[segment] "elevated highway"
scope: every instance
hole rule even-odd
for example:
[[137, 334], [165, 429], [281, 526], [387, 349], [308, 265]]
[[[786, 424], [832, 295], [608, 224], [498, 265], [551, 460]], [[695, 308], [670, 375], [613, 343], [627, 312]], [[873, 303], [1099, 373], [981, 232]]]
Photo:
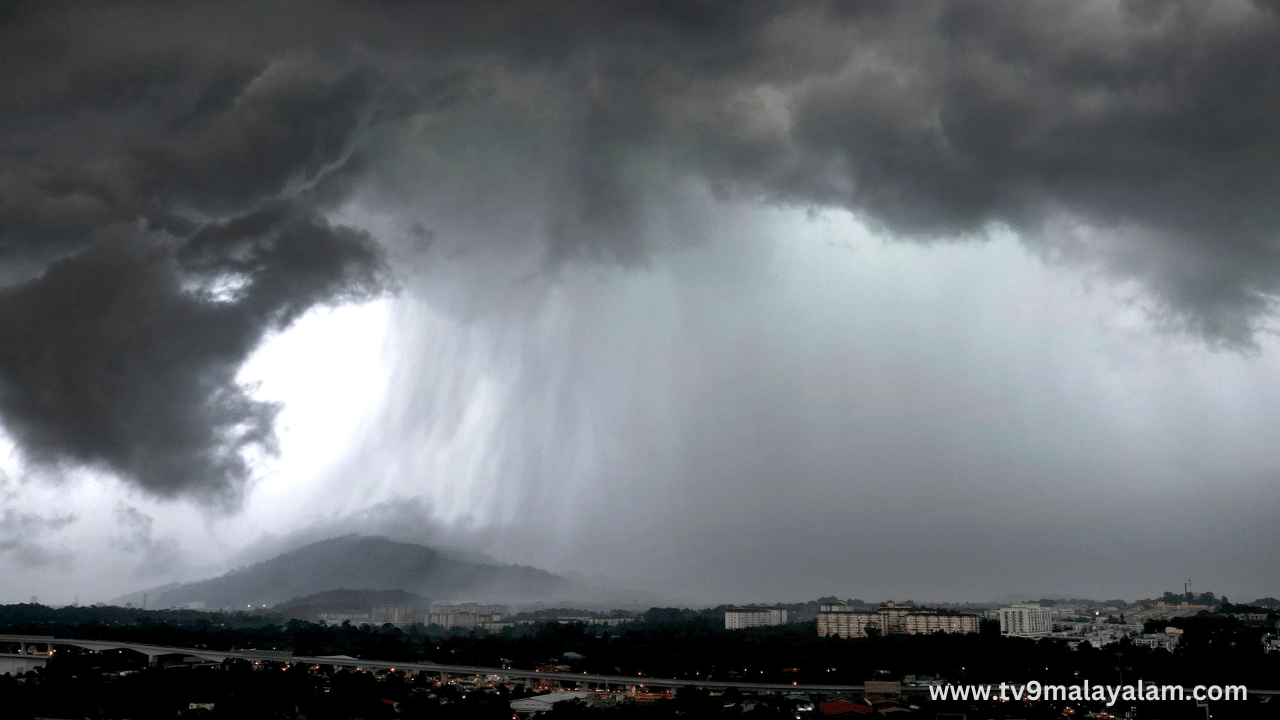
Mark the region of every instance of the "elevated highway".
[[473, 676], [528, 680], [543, 679], [564, 682], [596, 684], [611, 687], [637, 687], [676, 688], [692, 685], [709, 689], [738, 688], [742, 690], [838, 693], [863, 691], [862, 685], [830, 685], [654, 678], [645, 676], [601, 675], [585, 673], [557, 672], [551, 673], [528, 670], [415, 662], [396, 662], [338, 656], [297, 656], [277, 651], [253, 650], [225, 651], [202, 648], [186, 648], [117, 641], [91, 640], [11, 635], [0, 635], [0, 645], [7, 643], [23, 643], [56, 652], [57, 647], [75, 647], [97, 652], [116, 650], [129, 650], [147, 656], [149, 664], [156, 664], [166, 657], [178, 657], [219, 663], [232, 659], [260, 662], [298, 663], [308, 665], [329, 665], [338, 667], [422, 672], [451, 676]]
[[[688, 686], [717, 690], [736, 688], [742, 691], [765, 692], [863, 693], [864, 685], [777, 683], [695, 679], [674, 679], [633, 676], [562, 672], [547, 673], [528, 670], [416, 662], [395, 662], [339, 656], [296, 656], [283, 651], [260, 650], [221, 651], [204, 648], [187, 648], [114, 641], [55, 638], [50, 636], [0, 635], [0, 647], [17, 645], [23, 651], [17, 654], [0, 652], [0, 657], [13, 657], [43, 661], [55, 654], [57, 647], [76, 647], [96, 652], [127, 650], [146, 655], [150, 664], [158, 664], [164, 657], [181, 657], [183, 662], [203, 661], [220, 663], [234, 658], [254, 662], [297, 663], [307, 665], [326, 665], [348, 668], [408, 671], [439, 674], [443, 680], [451, 676], [490, 677], [502, 680], [546, 680], [569, 683], [583, 683], [603, 688], [623, 689], [635, 687], [654, 688], [676, 688]], [[1280, 691], [1249, 688], [1249, 694], [1262, 697], [1280, 695]], [[904, 693], [928, 695], [927, 687], [902, 687]], [[995, 695], [999, 686], [989, 685]], [[1189, 698], [1191, 687], [1186, 689]]]

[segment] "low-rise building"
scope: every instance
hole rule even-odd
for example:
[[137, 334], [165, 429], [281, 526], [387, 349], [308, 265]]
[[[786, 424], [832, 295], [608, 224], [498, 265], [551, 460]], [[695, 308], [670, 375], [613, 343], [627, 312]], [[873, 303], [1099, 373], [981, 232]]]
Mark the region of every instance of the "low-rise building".
[[1226, 615], [1245, 623], [1265, 624], [1269, 620], [1270, 613], [1242, 612], [1228, 613]]
[[352, 625], [367, 624], [370, 622], [370, 613], [318, 613], [318, 620], [328, 625], [339, 625], [346, 621]]
[[877, 695], [882, 696], [893, 696], [897, 697], [901, 696], [901, 683], [897, 681], [872, 680], [865, 681], [864, 687], [864, 691], [867, 696]]
[[548, 618], [549, 621], [552, 620], [561, 624], [567, 624], [580, 623], [588, 625], [600, 625], [613, 626], [631, 622], [635, 619], [631, 617], [606, 617], [584, 616], [562, 616], [557, 618]]
[[1131, 638], [1131, 642], [1135, 645], [1171, 651], [1175, 648], [1178, 642], [1178, 636], [1172, 636], [1166, 633], [1150, 633]]
[[[1066, 640], [1071, 649], [1077, 649], [1080, 643], [1086, 641], [1094, 648], [1104, 647], [1128, 639], [1136, 643], [1138, 638], [1143, 637], [1143, 630], [1141, 626], [1122, 624], [1103, 623], [1086, 626], [1083, 632], [1074, 632], [1054, 633], [1053, 636]], [[1175, 646], [1180, 638], [1181, 630], [1171, 627], [1164, 633], [1169, 639], [1171, 646]]]
[[514, 700], [510, 702], [511, 711], [518, 715], [533, 715], [547, 712], [553, 709], [556, 704], [566, 702], [580, 702], [588, 707], [594, 705], [596, 698], [595, 693], [586, 691], [552, 693]]
[[732, 608], [725, 612], [725, 627], [729, 630], [753, 627], [782, 625], [787, 622], [787, 610], [783, 608], [755, 606]]

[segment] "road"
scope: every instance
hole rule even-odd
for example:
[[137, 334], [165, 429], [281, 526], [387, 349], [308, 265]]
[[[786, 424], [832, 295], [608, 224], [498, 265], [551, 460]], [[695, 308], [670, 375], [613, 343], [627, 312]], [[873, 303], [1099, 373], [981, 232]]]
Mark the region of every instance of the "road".
[[[295, 656], [275, 651], [221, 651], [204, 648], [184, 648], [124, 642], [56, 638], [43, 636], [0, 635], [0, 643], [20, 643], [24, 645], [45, 645], [46, 650], [60, 646], [77, 647], [98, 652], [106, 650], [126, 649], [146, 655], [152, 663], [165, 656], [193, 657], [212, 662], [220, 662], [236, 658], [254, 662], [270, 661], [371, 669], [381, 669], [435, 673], [443, 675], [490, 676], [524, 679], [544, 679], [562, 682], [580, 682], [611, 686], [641, 686], [649, 688], [677, 688], [692, 685], [702, 688], [720, 690], [735, 688], [744, 691], [771, 692], [862, 693], [864, 685], [773, 683], [692, 679], [669, 679], [640, 676], [604, 675], [562, 672], [554, 673], [489, 667], [413, 662], [396, 662], [354, 658], [346, 656]], [[1280, 696], [1280, 690], [1251, 689], [1248, 694], [1259, 696]], [[903, 692], [925, 693], [928, 688], [904, 686]], [[998, 685], [990, 685], [994, 690], [998, 692]]]
[[742, 690], [838, 693], [863, 691], [863, 685], [830, 685], [651, 678], [642, 676], [602, 675], [583, 673], [544, 673], [538, 671], [414, 662], [395, 662], [337, 656], [300, 656], [286, 655], [273, 651], [221, 651], [204, 648], [184, 648], [125, 642], [72, 639], [35, 636], [0, 635], [0, 643], [21, 643], [28, 646], [35, 645], [74, 647], [100, 652], [105, 650], [126, 649], [146, 655], [152, 663], [165, 656], [191, 657], [213, 662], [236, 658], [258, 662], [264, 661], [300, 663], [310, 665], [319, 664], [370, 669], [392, 669], [453, 675], [486, 676], [526, 679], [547, 679], [565, 682], [584, 682], [614, 686], [679, 687], [690, 685], [711, 689], [738, 688]]

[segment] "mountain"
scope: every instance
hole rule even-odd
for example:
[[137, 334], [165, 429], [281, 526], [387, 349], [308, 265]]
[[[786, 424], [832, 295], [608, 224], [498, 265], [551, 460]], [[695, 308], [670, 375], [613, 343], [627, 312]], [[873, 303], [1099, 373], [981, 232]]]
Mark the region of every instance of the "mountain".
[[271, 606], [331, 591], [402, 591], [425, 598], [509, 603], [558, 602], [567, 600], [627, 603], [627, 592], [557, 575], [535, 568], [515, 565], [505, 566], [446, 557], [429, 547], [370, 536], [349, 535], [311, 543], [262, 562], [206, 580], [162, 586], [116, 598], [112, 604], [141, 603], [145, 591], [149, 608], [168, 608], [201, 601], [209, 608], [239, 608]]

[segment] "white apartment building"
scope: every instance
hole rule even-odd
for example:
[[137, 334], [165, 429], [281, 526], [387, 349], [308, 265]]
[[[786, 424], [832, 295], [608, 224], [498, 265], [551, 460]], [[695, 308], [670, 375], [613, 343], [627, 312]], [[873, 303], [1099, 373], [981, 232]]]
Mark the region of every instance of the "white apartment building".
[[911, 606], [900, 607], [891, 601], [873, 611], [859, 610], [842, 603], [822, 604], [818, 615], [817, 628], [820, 637], [834, 636], [849, 638], [867, 637], [872, 632], [882, 634], [931, 634], [935, 632], [959, 633], [963, 634], [979, 632], [981, 619], [975, 615], [939, 611]]
[[1018, 603], [1005, 608], [1001, 608], [997, 611], [1002, 635], [1031, 636], [1048, 634], [1053, 628], [1051, 609], [1041, 607], [1037, 604], [1025, 603]]
[[787, 623], [787, 610], [782, 608], [762, 607], [746, 607], [744, 608], [733, 608], [725, 612], [725, 628], [731, 630], [751, 627], [780, 625]]

